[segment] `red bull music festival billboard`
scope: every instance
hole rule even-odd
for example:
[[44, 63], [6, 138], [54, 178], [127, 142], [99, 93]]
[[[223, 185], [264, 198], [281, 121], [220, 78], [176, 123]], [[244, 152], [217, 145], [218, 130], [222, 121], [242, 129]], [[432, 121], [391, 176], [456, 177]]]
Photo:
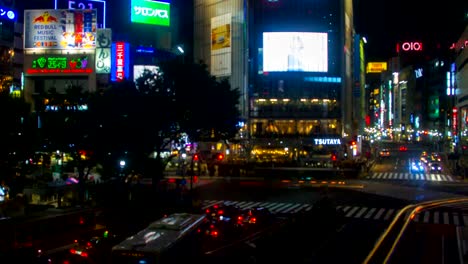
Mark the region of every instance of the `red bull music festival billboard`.
[[24, 49], [94, 49], [96, 41], [97, 15], [95, 9], [76, 10], [60, 9], [52, 10], [24, 10]]

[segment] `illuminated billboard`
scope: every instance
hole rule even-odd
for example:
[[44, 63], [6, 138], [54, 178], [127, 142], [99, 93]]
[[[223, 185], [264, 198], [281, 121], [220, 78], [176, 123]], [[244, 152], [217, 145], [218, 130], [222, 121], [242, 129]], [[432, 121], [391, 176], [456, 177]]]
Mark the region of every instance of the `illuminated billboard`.
[[96, 27], [96, 10], [73, 10], [54, 9], [50, 10], [24, 10], [24, 49], [95, 49]]
[[95, 55], [95, 66], [97, 74], [109, 74], [111, 71], [111, 51], [112, 37], [112, 33], [111, 29], [98, 29], [97, 32], [96, 48]]
[[366, 73], [379, 73], [387, 70], [387, 63], [385, 62], [369, 62], [367, 65], [366, 69]]
[[211, 18], [211, 71], [211, 75], [216, 76], [226, 76], [231, 74], [231, 27], [232, 17], [231, 13]]
[[165, 2], [145, 0], [131, 0], [131, 22], [138, 23], [155, 25], [166, 26], [170, 26], [170, 4]]
[[289, 71], [304, 72], [328, 72], [328, 38], [327, 33], [305, 32], [263, 32], [263, 71], [268, 72], [285, 72]]
[[134, 78], [133, 79], [135, 83], [137, 79], [143, 76], [144, 71], [146, 70], [154, 74], [158, 74], [159, 70], [159, 67], [154, 65], [134, 65], [133, 70], [133, 74]]
[[104, 0], [55, 0], [55, 9], [96, 9], [98, 14], [97, 19], [97, 23], [99, 28], [106, 28], [105, 17], [106, 19], [106, 1]]
[[91, 59], [88, 55], [49, 55], [37, 56], [31, 61], [31, 65], [26, 69], [26, 73], [30, 75], [42, 75], [46, 74], [50, 75], [73, 74], [89, 74], [93, 72], [93, 66]]
[[111, 79], [113, 81], [121, 82], [128, 78], [130, 73], [129, 69], [130, 61], [130, 47], [129, 43], [121, 42], [117, 42], [112, 44], [111, 50], [112, 56]]

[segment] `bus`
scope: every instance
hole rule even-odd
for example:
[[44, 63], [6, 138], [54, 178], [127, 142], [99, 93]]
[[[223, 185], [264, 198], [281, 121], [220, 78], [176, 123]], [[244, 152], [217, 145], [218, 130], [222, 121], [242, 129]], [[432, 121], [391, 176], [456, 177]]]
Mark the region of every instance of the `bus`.
[[147, 227], [112, 247], [112, 264], [145, 264], [168, 263], [181, 263], [189, 260], [200, 253], [202, 244], [201, 240], [201, 236], [197, 235], [200, 227], [208, 222], [206, 215], [202, 214], [178, 213], [174, 213], [149, 224]]

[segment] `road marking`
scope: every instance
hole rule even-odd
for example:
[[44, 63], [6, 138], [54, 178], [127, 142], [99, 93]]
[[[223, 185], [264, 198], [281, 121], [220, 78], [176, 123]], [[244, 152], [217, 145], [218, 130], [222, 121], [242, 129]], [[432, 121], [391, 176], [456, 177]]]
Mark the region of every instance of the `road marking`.
[[367, 219], [371, 217], [371, 216], [374, 212], [376, 209], [377, 208], [371, 208], [371, 210], [369, 210], [369, 212], [363, 217]]

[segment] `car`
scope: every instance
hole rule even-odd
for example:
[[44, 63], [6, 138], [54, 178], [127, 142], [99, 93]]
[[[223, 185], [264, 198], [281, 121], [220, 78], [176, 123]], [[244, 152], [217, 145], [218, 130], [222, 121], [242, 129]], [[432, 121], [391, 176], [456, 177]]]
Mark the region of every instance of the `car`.
[[261, 225], [270, 223], [273, 218], [272, 216], [272, 212], [267, 208], [263, 207], [255, 207], [251, 208], [248, 208], [242, 211], [244, 212], [237, 217], [237, 221], [239, 225], [257, 225], [257, 224]]
[[383, 148], [385, 149], [383, 149], [379, 152], [379, 156], [382, 157], [388, 157], [390, 156], [390, 152], [389, 149]]
[[434, 162], [430, 164], [430, 172], [433, 173], [438, 173], [442, 172], [442, 167], [440, 163]]
[[423, 165], [421, 161], [413, 161], [411, 164], [411, 172], [424, 172], [424, 170], [425, 170]]

